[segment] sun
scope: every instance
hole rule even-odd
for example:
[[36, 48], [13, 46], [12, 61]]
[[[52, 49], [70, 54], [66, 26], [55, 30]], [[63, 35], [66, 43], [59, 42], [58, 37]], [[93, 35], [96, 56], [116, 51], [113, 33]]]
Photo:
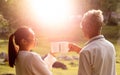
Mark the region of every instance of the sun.
[[42, 35], [47, 37], [48, 38], [52, 38], [54, 39], [59, 38], [57, 39], [61, 38], [65, 38], [70, 36], [72, 31], [72, 34], [74, 34], [73, 29], [74, 25], [73, 27], [74, 24], [70, 21], [74, 20], [70, 18], [72, 18], [71, 15], [74, 15], [75, 11], [75, 8], [76, 0], [24, 0], [28, 2], [25, 2], [25, 6], [27, 6], [29, 10], [28, 13], [29, 11], [28, 15], [30, 15], [30, 20], [31, 18], [34, 23], [33, 26], [35, 23], [35, 27], [39, 27], [35, 29], [37, 30], [38, 28], [38, 34], [40, 30], [40, 33], [42, 33]]
[[35, 14], [39, 20], [40, 19], [42, 22], [50, 24], [54, 24], [58, 23], [63, 22], [70, 16], [71, 10], [71, 4], [70, 0], [29, 0], [31, 9], [33, 12], [33, 14]]

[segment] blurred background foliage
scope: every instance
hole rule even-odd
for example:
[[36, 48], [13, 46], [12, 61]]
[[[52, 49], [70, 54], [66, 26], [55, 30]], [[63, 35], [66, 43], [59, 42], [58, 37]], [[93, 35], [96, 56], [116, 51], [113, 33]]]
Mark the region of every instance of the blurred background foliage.
[[[32, 15], [29, 15], [31, 12], [30, 8], [26, 2], [26, 0], [0, 0], [0, 37], [1, 35], [0, 39], [7, 39], [10, 33], [13, 32], [17, 28], [21, 26], [25, 26], [26, 25], [32, 27], [37, 33], [38, 34], [38, 32], [41, 32], [41, 28], [42, 27], [38, 26], [38, 22], [35, 21], [33, 17], [32, 19]], [[87, 11], [91, 9], [99, 9], [103, 11], [104, 16], [105, 20], [103, 21], [105, 21], [105, 25], [111, 25], [109, 26], [113, 25], [114, 26], [119, 25], [120, 21], [120, 0], [73, 0], [73, 8], [74, 8], [72, 12], [73, 14], [71, 15], [82, 15]], [[67, 34], [72, 34], [74, 32], [75, 34], [74, 35], [78, 35], [79, 31], [79, 24], [80, 20], [76, 19], [75, 20], [71, 22], [66, 24], [66, 26], [67, 24], [69, 29], [69, 26], [72, 26], [73, 30], [67, 32], [65, 31], [67, 33], [64, 35], [63, 36], [62, 33], [57, 33], [60, 34], [59, 39], [61, 35], [62, 35], [62, 37], [66, 35]], [[70, 35], [71, 39], [75, 39], [74, 38], [78, 39], [80, 38], [73, 37], [73, 34], [71, 37]], [[41, 33], [39, 35], [40, 36], [43, 34]], [[69, 37], [65, 37], [63, 38], [68, 38]], [[52, 38], [54, 39], [53, 36]]]

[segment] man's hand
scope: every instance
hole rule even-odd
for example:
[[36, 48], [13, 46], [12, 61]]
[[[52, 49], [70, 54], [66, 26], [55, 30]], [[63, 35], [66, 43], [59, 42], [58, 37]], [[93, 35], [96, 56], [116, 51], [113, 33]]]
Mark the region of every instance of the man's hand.
[[71, 43], [70, 42], [68, 46], [69, 48], [69, 52], [74, 51], [78, 53], [79, 53], [81, 49], [78, 45]]

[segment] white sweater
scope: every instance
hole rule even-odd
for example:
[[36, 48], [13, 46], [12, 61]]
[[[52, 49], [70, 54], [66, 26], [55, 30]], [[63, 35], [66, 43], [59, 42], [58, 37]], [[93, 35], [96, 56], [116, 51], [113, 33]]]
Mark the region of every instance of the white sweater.
[[41, 58], [40, 55], [37, 54], [37, 53], [25, 51], [19, 51], [19, 53], [15, 61], [15, 63], [16, 75], [52, 75], [52, 74], [48, 67]]

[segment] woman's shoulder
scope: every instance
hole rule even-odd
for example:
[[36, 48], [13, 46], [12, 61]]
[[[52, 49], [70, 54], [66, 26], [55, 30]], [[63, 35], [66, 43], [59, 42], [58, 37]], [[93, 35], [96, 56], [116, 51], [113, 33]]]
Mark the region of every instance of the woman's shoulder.
[[43, 61], [43, 60], [39, 54], [35, 52], [30, 52], [30, 56], [29, 54], [28, 58], [31, 64], [33, 64], [33, 61], [36, 61], [34, 63], [38, 64], [39, 62], [39, 64], [44, 62]]
[[38, 53], [34, 52], [29, 52], [29, 56], [34, 57], [35, 57], [38, 56], [36, 57], [40, 56]]
[[31, 59], [31, 60], [36, 58], [40, 58], [40, 55], [39, 54], [35, 52], [23, 51], [19, 51], [19, 57], [25, 57], [27, 59]]

